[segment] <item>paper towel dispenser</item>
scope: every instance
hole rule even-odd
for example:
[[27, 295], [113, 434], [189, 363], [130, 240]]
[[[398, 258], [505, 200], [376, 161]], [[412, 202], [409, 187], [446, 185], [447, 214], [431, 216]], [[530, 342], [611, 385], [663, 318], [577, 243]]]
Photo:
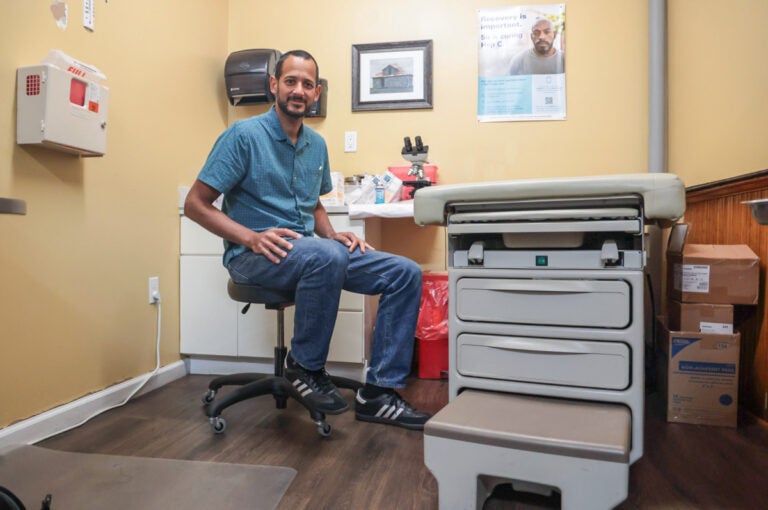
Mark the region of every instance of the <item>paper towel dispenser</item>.
[[231, 53], [226, 60], [225, 69], [225, 83], [229, 102], [233, 105], [263, 104], [270, 103], [274, 100], [274, 96], [270, 93], [269, 77], [275, 73], [275, 66], [282, 53], [277, 50], [271, 49], [247, 49]]
[[316, 100], [314, 104], [310, 107], [306, 115], [308, 117], [326, 117], [327, 103], [327, 97], [328, 83], [326, 79], [320, 77], [319, 83], [322, 87], [322, 91], [320, 96]]

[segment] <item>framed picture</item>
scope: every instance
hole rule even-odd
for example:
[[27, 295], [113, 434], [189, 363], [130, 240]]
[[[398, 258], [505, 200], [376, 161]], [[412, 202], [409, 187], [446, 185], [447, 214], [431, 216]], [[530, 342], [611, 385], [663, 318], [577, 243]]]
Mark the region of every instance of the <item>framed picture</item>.
[[432, 41], [428, 40], [352, 45], [352, 111], [388, 110], [403, 109], [432, 109]]

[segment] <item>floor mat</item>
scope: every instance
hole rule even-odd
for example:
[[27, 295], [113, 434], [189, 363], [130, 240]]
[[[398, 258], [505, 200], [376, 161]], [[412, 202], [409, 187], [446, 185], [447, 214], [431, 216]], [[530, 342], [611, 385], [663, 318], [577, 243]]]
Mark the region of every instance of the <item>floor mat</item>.
[[293, 468], [223, 463], [63, 452], [35, 446], [21, 446], [5, 449], [0, 455], [0, 484], [14, 492], [29, 510], [37, 508], [47, 493], [53, 495], [51, 509], [110, 510], [200, 509], [235, 510], [249, 509], [268, 510], [276, 507], [296, 474]]

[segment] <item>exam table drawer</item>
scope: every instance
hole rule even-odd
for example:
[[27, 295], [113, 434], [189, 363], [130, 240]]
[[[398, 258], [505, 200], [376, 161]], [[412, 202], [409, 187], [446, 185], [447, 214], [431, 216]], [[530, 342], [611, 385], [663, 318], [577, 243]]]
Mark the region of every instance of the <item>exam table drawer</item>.
[[630, 285], [622, 280], [590, 280], [462, 278], [457, 281], [456, 294], [457, 298], [456, 311], [458, 319], [465, 321], [601, 328], [626, 328], [631, 322]]
[[627, 345], [619, 342], [601, 342], [470, 334], [460, 334], [457, 339], [457, 370], [463, 376], [489, 378], [545, 384], [616, 390], [623, 390], [630, 385], [631, 351]]

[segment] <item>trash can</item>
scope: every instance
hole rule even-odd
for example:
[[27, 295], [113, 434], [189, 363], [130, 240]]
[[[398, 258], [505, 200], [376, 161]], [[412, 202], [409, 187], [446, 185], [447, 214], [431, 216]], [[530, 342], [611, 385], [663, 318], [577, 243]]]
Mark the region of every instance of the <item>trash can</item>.
[[417, 374], [419, 378], [428, 379], [434, 379], [447, 378], [448, 370], [448, 277], [446, 272], [424, 272], [422, 279], [422, 292], [419, 313], [415, 335], [416, 339], [416, 356]]

